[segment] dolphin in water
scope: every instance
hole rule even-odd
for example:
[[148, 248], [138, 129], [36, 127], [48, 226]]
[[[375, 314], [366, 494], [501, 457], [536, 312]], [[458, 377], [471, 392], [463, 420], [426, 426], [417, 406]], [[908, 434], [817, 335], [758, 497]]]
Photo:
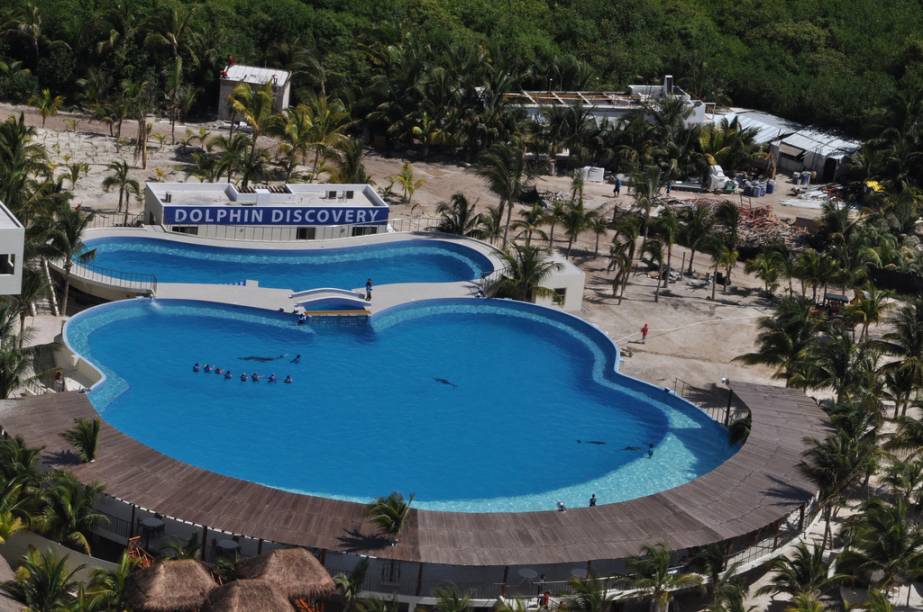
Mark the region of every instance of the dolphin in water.
[[584, 444], [582, 443], [597, 445], [603, 445], [608, 444], [604, 441], [594, 440], [587, 440], [585, 441], [581, 440], [577, 440], [578, 445], [579, 444]]
[[268, 357], [251, 355], [249, 356], [241, 357], [238, 359], [249, 361], [264, 362], [268, 362], [284, 358], [284, 355], [280, 355], [276, 357]]
[[444, 378], [433, 377], [433, 380], [438, 383], [441, 384], [453, 387], [453, 388], [457, 388], [459, 386]]

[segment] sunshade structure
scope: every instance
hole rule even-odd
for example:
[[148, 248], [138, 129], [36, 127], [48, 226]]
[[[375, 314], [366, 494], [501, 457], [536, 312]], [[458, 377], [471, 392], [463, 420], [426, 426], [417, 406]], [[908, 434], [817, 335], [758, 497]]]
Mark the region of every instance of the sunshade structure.
[[329, 574], [313, 554], [303, 548], [291, 548], [287, 549], [276, 549], [264, 555], [243, 560], [239, 565], [238, 576], [244, 579], [261, 579], [271, 584], [290, 601], [301, 598], [310, 599], [319, 599], [332, 596], [336, 591], [336, 586]]
[[211, 592], [204, 610], [208, 612], [292, 612], [293, 608], [289, 601], [271, 584], [267, 580], [237, 580], [229, 582]]
[[158, 562], [150, 567], [134, 572], [129, 578], [126, 586], [127, 600], [133, 610], [154, 612], [180, 610], [196, 610], [204, 605], [210, 592], [217, 588], [212, 575], [200, 561], [190, 560], [170, 560]]

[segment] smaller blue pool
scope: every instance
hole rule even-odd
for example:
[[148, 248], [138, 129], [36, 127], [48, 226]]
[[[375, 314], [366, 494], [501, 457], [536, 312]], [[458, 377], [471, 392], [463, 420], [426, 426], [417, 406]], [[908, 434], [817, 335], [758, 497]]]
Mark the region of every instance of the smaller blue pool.
[[261, 286], [296, 290], [320, 287], [354, 288], [363, 286], [369, 277], [376, 284], [423, 282], [451, 282], [477, 279], [494, 269], [489, 260], [477, 251], [456, 243], [434, 240], [403, 240], [380, 244], [340, 248], [295, 250], [230, 248], [199, 245], [165, 239], [134, 237], [106, 237], [86, 241], [88, 248], [96, 250], [96, 256], [90, 266], [127, 273], [155, 274], [159, 282], [179, 283], [233, 284], [248, 280], [257, 280]]

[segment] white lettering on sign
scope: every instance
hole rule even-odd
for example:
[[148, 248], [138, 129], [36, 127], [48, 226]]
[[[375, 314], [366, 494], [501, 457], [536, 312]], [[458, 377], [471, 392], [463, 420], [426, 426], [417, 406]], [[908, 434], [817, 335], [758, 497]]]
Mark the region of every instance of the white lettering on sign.
[[376, 208], [348, 207], [265, 207], [260, 209], [234, 206], [181, 206], [165, 205], [163, 220], [164, 225], [194, 224], [241, 225], [323, 225], [346, 224], [378, 224], [387, 222], [388, 209], [384, 207]]

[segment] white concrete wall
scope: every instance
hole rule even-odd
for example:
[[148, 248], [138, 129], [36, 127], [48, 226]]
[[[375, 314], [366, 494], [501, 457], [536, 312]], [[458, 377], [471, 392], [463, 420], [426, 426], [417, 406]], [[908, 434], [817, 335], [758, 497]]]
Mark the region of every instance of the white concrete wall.
[[[0, 258], [8, 258], [11, 265], [11, 272], [0, 268], [0, 295], [18, 295], [21, 289], [23, 264], [24, 232], [23, 227], [0, 227]], [[0, 214], [4, 214], [4, 210], [0, 210]]]
[[545, 306], [555, 306], [570, 312], [576, 312], [581, 311], [585, 284], [585, 273], [579, 268], [558, 253], [551, 255], [552, 260], [561, 266], [559, 270], [552, 271], [542, 284], [543, 286], [553, 290], [564, 291], [565, 295], [563, 304], [556, 304], [554, 296], [540, 296], [535, 299], [534, 303]]

